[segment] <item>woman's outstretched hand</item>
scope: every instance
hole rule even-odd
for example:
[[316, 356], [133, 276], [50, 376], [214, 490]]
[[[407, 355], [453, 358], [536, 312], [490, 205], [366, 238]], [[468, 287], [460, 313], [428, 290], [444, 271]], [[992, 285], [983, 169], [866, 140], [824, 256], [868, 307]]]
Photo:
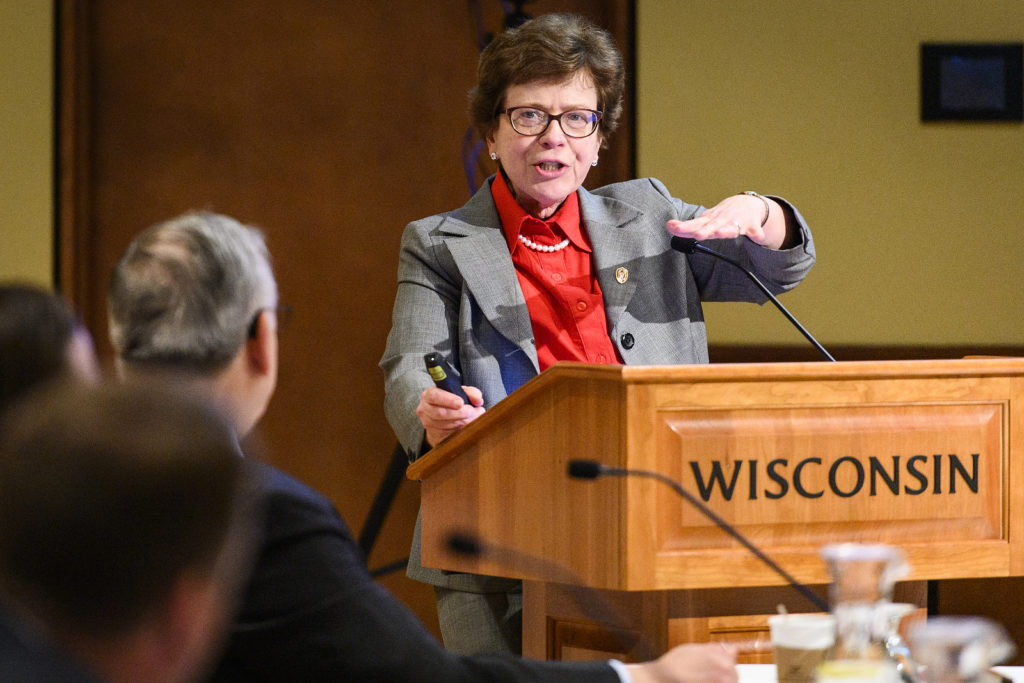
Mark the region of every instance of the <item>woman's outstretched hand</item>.
[[[710, 239], [730, 239], [743, 236], [760, 245], [772, 249], [782, 248], [787, 236], [787, 226], [784, 212], [779, 204], [770, 198], [761, 199], [756, 196], [742, 194], [728, 197], [696, 218], [685, 221], [671, 220], [666, 223], [666, 229], [673, 235], [693, 238], [699, 241]], [[769, 207], [767, 220], [763, 227], [761, 223], [765, 214], [765, 201]]]

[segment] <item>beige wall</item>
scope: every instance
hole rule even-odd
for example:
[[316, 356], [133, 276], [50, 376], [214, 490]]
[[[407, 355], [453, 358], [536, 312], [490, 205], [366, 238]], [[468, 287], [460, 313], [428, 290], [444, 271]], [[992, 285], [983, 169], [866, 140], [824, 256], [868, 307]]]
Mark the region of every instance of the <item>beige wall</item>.
[[[1021, 41], [1024, 37], [1024, 5], [1018, 0], [686, 0], [637, 0], [638, 172], [661, 178], [678, 198], [709, 205], [727, 194], [750, 188], [790, 198], [811, 222], [819, 261], [802, 287], [780, 299], [822, 342], [874, 345], [1024, 344], [1020, 263], [1024, 253], [1024, 128], [1021, 124], [922, 124], [919, 113], [919, 44], [924, 41]], [[715, 304], [705, 309], [711, 342], [801, 343], [801, 339], [774, 310], [742, 304]]]
[[0, 2], [0, 279], [28, 280], [46, 286], [52, 285], [53, 257], [52, 147], [53, 105], [53, 3], [42, 0], [18, 0], [14, 2]]
[[[1024, 127], [1019, 124], [922, 124], [919, 119], [919, 42], [1022, 40], [1024, 21], [1020, 0], [939, 0], [893, 3], [888, 0], [686, 0], [637, 0], [638, 173], [658, 176], [682, 199], [710, 204], [729, 192], [750, 188], [790, 197], [813, 224], [820, 262], [802, 287], [782, 300], [822, 342], [862, 344], [1024, 344], [1019, 262], [1024, 253]], [[42, 0], [0, 3], [0, 145], [4, 159], [0, 166], [0, 278], [18, 277], [49, 284], [52, 270], [52, 7]], [[719, 304], [706, 307], [711, 342], [801, 343], [795, 332], [769, 308]]]

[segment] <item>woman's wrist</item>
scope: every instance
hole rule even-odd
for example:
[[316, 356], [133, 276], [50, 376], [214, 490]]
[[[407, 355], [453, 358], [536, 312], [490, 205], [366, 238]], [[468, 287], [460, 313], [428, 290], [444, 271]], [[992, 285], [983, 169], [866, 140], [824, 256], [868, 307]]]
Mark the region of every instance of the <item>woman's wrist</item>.
[[757, 198], [763, 203], [764, 209], [764, 213], [760, 223], [760, 227], [764, 227], [768, 221], [771, 213], [770, 204], [767, 198], [760, 194], [754, 191], [744, 191], [740, 194]]

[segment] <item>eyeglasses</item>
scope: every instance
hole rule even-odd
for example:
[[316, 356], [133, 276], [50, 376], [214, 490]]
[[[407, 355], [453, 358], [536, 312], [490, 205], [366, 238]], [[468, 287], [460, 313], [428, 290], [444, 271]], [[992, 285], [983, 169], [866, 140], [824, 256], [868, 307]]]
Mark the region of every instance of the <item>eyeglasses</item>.
[[292, 313], [292, 308], [286, 304], [279, 304], [276, 306], [267, 306], [258, 308], [255, 312], [252, 318], [247, 331], [248, 338], [252, 339], [256, 337], [258, 329], [259, 318], [265, 312], [271, 311], [275, 312], [277, 320], [277, 330], [279, 334], [287, 325]]
[[584, 138], [593, 134], [597, 129], [603, 113], [597, 110], [581, 109], [570, 110], [554, 115], [540, 109], [532, 107], [521, 106], [505, 109], [502, 113], [507, 115], [514, 131], [525, 136], [537, 136], [545, 132], [552, 121], [558, 121], [559, 125], [566, 136], [574, 138]]

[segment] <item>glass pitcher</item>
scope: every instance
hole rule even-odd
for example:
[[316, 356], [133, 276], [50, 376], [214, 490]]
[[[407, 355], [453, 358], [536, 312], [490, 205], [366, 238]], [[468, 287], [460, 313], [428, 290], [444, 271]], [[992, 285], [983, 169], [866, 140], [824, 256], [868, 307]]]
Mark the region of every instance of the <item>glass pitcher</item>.
[[890, 605], [895, 582], [909, 574], [909, 567], [901, 550], [893, 546], [847, 543], [825, 546], [821, 554], [833, 579], [829, 590], [831, 610], [836, 620], [836, 645], [829, 661], [822, 665], [818, 677], [818, 681], [848, 681], [897, 682], [902, 679], [895, 662], [889, 655], [885, 646], [885, 605]]
[[908, 641], [921, 672], [921, 678], [929, 683], [970, 683], [999, 680], [988, 669], [1010, 657], [1015, 653], [1015, 647], [1002, 626], [991, 620], [979, 617], [949, 617], [934, 617], [914, 625], [908, 631]]
[[906, 683], [921, 683], [917, 664], [912, 655], [909, 645], [902, 637], [899, 630], [902, 618], [917, 609], [916, 605], [908, 603], [880, 603], [878, 608], [876, 625], [880, 631], [881, 641], [889, 658], [893, 660], [902, 679]]

